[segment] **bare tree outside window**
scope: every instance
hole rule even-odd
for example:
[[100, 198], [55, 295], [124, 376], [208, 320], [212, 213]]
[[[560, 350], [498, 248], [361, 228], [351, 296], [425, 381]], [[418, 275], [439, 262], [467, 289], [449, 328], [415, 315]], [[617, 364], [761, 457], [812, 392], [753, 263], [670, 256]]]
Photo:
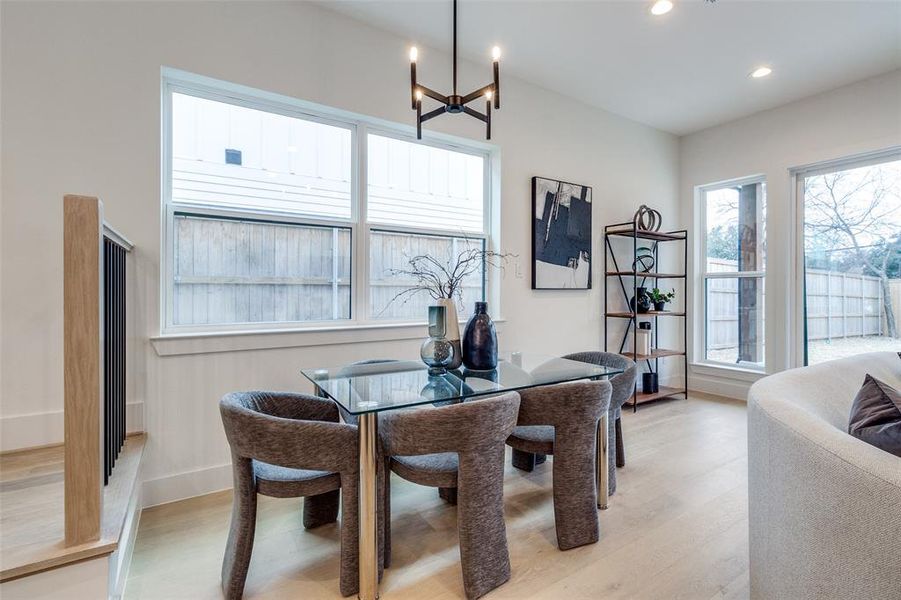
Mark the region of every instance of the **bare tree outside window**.
[[898, 313], [901, 294], [901, 159], [891, 162], [810, 176], [804, 179], [805, 257], [807, 284], [806, 301], [808, 364], [864, 351], [900, 347]]
[[765, 365], [764, 296], [766, 261], [766, 183], [760, 178], [706, 188], [703, 196], [705, 208], [705, 244], [706, 254], [704, 267], [705, 297], [705, 359], [710, 362], [727, 364], [762, 371]]

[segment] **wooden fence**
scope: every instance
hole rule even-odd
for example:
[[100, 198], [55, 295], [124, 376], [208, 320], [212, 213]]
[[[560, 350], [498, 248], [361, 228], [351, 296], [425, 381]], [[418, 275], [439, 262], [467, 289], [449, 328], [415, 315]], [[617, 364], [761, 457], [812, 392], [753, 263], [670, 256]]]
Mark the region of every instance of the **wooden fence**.
[[[806, 275], [808, 340], [815, 340], [885, 334], [882, 289], [878, 277], [822, 270], [808, 269]], [[709, 349], [735, 348], [738, 343], [738, 278], [708, 279], [707, 290], [707, 336]], [[735, 271], [735, 262], [726, 260], [709, 260], [709, 272]], [[895, 280], [889, 283], [893, 290], [893, 305], [896, 316], [901, 315], [901, 280]], [[758, 309], [763, 314], [763, 285], [761, 285]]]
[[883, 331], [883, 306], [882, 287], [877, 277], [809, 269], [806, 276], [807, 310], [807, 340], [828, 339], [874, 335], [881, 335]]
[[[319, 321], [351, 319], [351, 232], [349, 228], [264, 223], [178, 215], [175, 220], [175, 241], [173, 313], [175, 325]], [[481, 240], [373, 231], [370, 235], [369, 271], [369, 309], [372, 319], [425, 319], [431, 298], [423, 292], [391, 303], [391, 299], [414, 284], [413, 280], [393, 275], [391, 269], [406, 268], [408, 257], [421, 254], [432, 256], [445, 263], [468, 243], [481, 244]], [[464, 286], [465, 311], [471, 310], [471, 302], [482, 297], [481, 275], [473, 275]]]

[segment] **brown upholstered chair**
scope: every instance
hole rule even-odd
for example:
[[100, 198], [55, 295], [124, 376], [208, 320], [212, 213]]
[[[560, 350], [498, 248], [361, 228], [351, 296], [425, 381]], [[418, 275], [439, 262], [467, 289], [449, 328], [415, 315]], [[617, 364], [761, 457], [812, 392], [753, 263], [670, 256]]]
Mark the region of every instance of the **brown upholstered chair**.
[[597, 506], [596, 469], [598, 424], [601, 416], [608, 409], [612, 386], [608, 381], [582, 381], [573, 383], [537, 387], [520, 391], [521, 400], [517, 426], [506, 442], [516, 450], [534, 454], [553, 455], [553, 490], [555, 521], [558, 547], [563, 550], [595, 542], [599, 539]]
[[255, 530], [257, 494], [282, 498], [304, 497], [303, 524], [308, 529], [337, 520], [340, 496], [342, 510], [340, 576], [340, 593], [346, 596], [358, 593], [358, 435], [356, 426], [340, 423], [337, 406], [331, 401], [304, 394], [280, 392], [246, 392], [226, 394], [220, 402], [220, 412], [232, 455], [234, 486], [233, 512], [222, 570], [222, 589], [227, 599], [242, 597], [251, 557]]
[[[478, 598], [506, 582], [511, 576], [503, 509], [504, 443], [515, 425], [519, 406], [519, 395], [513, 392], [490, 398], [434, 408], [389, 412], [382, 415], [379, 424], [380, 436], [390, 469], [405, 479], [421, 485], [456, 490], [458, 530], [464, 588], [467, 598]], [[385, 561], [390, 562], [390, 497], [383, 504], [385, 511]], [[389, 487], [384, 485], [386, 496], [390, 496]]]

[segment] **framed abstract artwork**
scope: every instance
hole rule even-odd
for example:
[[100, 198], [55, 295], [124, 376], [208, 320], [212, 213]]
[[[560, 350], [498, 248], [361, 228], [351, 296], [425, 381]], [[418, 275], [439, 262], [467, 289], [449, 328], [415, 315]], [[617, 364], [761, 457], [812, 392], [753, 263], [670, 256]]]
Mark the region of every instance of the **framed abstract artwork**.
[[532, 210], [533, 217], [532, 240], [532, 289], [591, 289], [591, 257], [592, 235], [591, 187], [540, 177], [532, 177]]

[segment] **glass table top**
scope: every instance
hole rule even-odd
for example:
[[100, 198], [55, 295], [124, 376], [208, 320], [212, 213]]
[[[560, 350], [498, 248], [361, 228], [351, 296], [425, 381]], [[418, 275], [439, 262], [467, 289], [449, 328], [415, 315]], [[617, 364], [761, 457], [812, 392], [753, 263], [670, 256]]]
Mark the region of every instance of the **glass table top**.
[[303, 369], [301, 373], [351, 414], [360, 414], [411, 407], [433, 403], [450, 403], [468, 398], [578, 380], [609, 377], [623, 372], [617, 369], [539, 354], [525, 353], [513, 353], [500, 356], [498, 367], [491, 371], [450, 370], [440, 375], [430, 375], [427, 366], [418, 361], [391, 361], [360, 363], [333, 368]]

